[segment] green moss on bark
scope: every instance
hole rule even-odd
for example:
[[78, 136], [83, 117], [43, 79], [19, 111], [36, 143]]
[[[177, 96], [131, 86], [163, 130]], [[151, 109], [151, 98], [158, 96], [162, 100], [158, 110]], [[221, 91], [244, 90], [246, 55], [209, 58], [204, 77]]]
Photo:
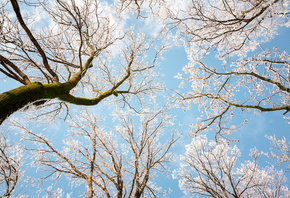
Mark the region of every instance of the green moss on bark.
[[0, 123], [1, 123], [10, 115], [20, 109], [26, 105], [31, 102], [37, 101], [37, 100], [41, 99], [44, 93], [44, 88], [42, 84], [40, 83], [31, 83], [31, 84], [24, 86], [19, 87], [15, 89], [0, 94]]
[[32, 103], [42, 99], [52, 99], [68, 93], [68, 91], [65, 85], [65, 84], [58, 83], [46, 84], [42, 84], [38, 82], [35, 82], [28, 85], [22, 86], [12, 90], [0, 94], [0, 124], [9, 116], [13, 113], [19, 110], [24, 107], [30, 103]]

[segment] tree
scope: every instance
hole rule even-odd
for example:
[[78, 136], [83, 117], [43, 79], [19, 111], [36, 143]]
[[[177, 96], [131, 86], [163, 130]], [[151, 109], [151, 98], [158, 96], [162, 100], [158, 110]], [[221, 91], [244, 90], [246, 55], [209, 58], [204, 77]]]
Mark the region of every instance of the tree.
[[181, 156], [182, 163], [180, 169], [175, 171], [174, 176], [179, 179], [179, 187], [186, 193], [204, 195], [208, 197], [272, 197], [289, 197], [290, 193], [286, 185], [285, 186], [286, 179], [282, 171], [278, 171], [271, 167], [267, 167], [263, 168], [258, 166], [257, 160], [260, 155], [256, 149], [252, 149], [250, 156], [253, 158], [253, 161], [247, 161], [239, 165], [237, 165], [240, 152], [236, 145], [232, 148], [225, 142], [218, 144], [214, 141], [208, 141], [204, 135], [193, 139], [191, 143], [186, 146], [186, 151], [185, 156]]
[[[289, 2], [284, 0], [172, 0], [168, 1], [150, 0], [123, 0], [119, 1], [83, 0], [27, 1], [1, 0], [0, 8], [0, 77], [24, 85], [0, 95], [0, 124], [9, 116], [20, 109], [31, 110], [37, 118], [43, 114], [40, 124], [44, 121], [49, 122], [54, 118], [62, 112], [66, 113], [64, 120], [72, 118], [71, 134], [66, 143], [66, 149], [62, 150], [53, 145], [53, 140], [38, 133], [21, 127], [25, 133], [23, 137], [41, 146], [29, 148], [37, 154], [38, 165], [51, 173], [52, 179], [67, 175], [72, 181], [83, 182], [87, 187], [86, 195], [92, 197], [97, 191], [106, 196], [133, 196], [138, 197], [145, 193], [154, 196], [160, 192], [149, 181], [148, 175], [155, 167], [149, 170], [147, 166], [152, 162], [151, 157], [161, 149], [162, 153], [167, 153], [175, 139], [171, 139], [162, 149], [158, 144], [159, 139], [149, 139], [155, 135], [147, 137], [153, 144], [143, 145], [142, 137], [135, 134], [136, 126], [148, 123], [144, 130], [151, 134], [147, 127], [155, 124], [156, 118], [149, 122], [151, 114], [147, 111], [149, 118], [143, 117], [143, 123], [132, 121], [126, 117], [119, 117], [121, 128], [114, 129], [112, 133], [100, 127], [98, 119], [90, 115], [73, 115], [81, 109], [72, 105], [93, 106], [106, 99], [106, 105], [111, 104], [140, 113], [136, 107], [144, 108], [146, 101], [154, 99], [164, 87], [157, 79], [159, 75], [156, 71], [158, 57], [169, 47], [162, 42], [165, 40], [184, 47], [188, 56], [189, 63], [183, 68], [184, 74], [176, 74], [182, 81], [180, 87], [191, 85], [190, 91], [176, 90], [174, 97], [174, 106], [189, 109], [193, 103], [197, 104], [202, 115], [191, 125], [194, 136], [200, 131], [213, 130], [216, 134], [216, 139], [224, 145], [222, 138], [233, 139], [228, 135], [240, 126], [227, 126], [236, 113], [253, 110], [259, 112], [282, 111], [285, 115], [290, 111], [289, 100], [289, 54], [275, 47], [269, 50], [264, 48], [263, 44], [275, 36], [281, 27], [289, 27]], [[132, 27], [135, 23], [141, 26], [158, 26], [158, 36], [152, 36], [152, 31], [145, 35]], [[125, 161], [120, 147], [115, 145], [116, 137], [129, 146], [129, 150], [133, 161]], [[241, 173], [242, 175], [261, 174], [264, 169], [257, 168], [254, 154], [254, 162], [243, 165], [255, 168]], [[47, 194], [58, 197], [62, 193], [61, 189], [55, 191], [49, 188]], [[207, 57], [213, 54], [217, 57], [215, 63], [208, 63]], [[272, 190], [281, 184], [273, 184], [273, 187], [258, 185]], [[277, 181], [283, 181], [282, 176], [277, 173]], [[84, 145], [78, 144], [80, 140], [88, 142]], [[153, 110], [152, 115], [163, 116]], [[137, 170], [131, 171], [133, 167], [141, 167]], [[248, 193], [253, 193], [243, 184]], [[153, 46], [158, 47], [152, 54]], [[268, 168], [269, 172], [274, 172], [273, 168]], [[99, 162], [95, 162], [97, 154]], [[70, 140], [76, 145], [71, 145]]]
[[[87, 197], [143, 197], [146, 195], [155, 197], [162, 192], [161, 188], [157, 187], [152, 180], [157, 172], [161, 172], [166, 171], [166, 163], [171, 162], [172, 157], [169, 150], [178, 139], [174, 133], [169, 131], [173, 124], [173, 117], [169, 116], [166, 109], [145, 110], [142, 115], [134, 115], [133, 111], [121, 112], [116, 114], [120, 124], [114, 127], [114, 131], [107, 130], [100, 125], [101, 119], [91, 112], [85, 111], [74, 115], [71, 121], [69, 136], [64, 142], [63, 150], [54, 146], [53, 141], [46, 138], [40, 134], [31, 132], [18, 123], [14, 123], [23, 133], [23, 137], [28, 141], [35, 144], [29, 143], [29, 150], [33, 152], [34, 164], [49, 175], [44, 178], [45, 182], [50, 177], [57, 180], [64, 174], [70, 184], [78, 186], [82, 184], [87, 187], [82, 193]], [[169, 139], [162, 141], [163, 132], [169, 134]]]
[[[197, 104], [202, 115], [192, 125], [192, 135], [202, 131], [215, 130], [217, 140], [221, 137], [234, 140], [227, 136], [239, 127], [233, 126], [227, 126], [235, 114], [245, 110], [259, 112], [283, 111], [284, 116], [290, 109], [289, 101], [290, 95], [289, 68], [290, 60], [288, 52], [280, 51], [276, 46], [272, 49], [264, 49], [263, 44], [276, 36], [282, 27], [289, 27], [289, 2], [281, 0], [220, 0], [166, 1], [144, 0], [137, 1], [127, 0], [122, 3], [133, 10], [141, 17], [154, 17], [164, 27], [164, 31], [170, 32], [169, 37], [184, 47], [188, 56], [189, 63], [183, 67], [183, 73], [179, 73], [176, 77], [182, 80], [180, 87], [190, 86], [193, 90], [184, 92], [177, 90], [174, 95], [177, 107], [181, 106], [186, 110], [191, 108], [192, 103]], [[214, 55], [221, 60], [209, 64], [207, 57]], [[253, 51], [257, 52], [254, 56]], [[247, 120], [242, 125], [246, 124]]]
[[[150, 48], [153, 42], [140, 33], [125, 27], [121, 9], [116, 6], [94, 0], [87, 0], [82, 2], [73, 0], [57, 0], [53, 2], [47, 2], [37, 1], [33, 3], [13, 0], [9, 1], [1, 1], [0, 8], [1, 12], [0, 47], [0, 73], [24, 85], [14, 89], [0, 94], [0, 124], [10, 115], [29, 104], [40, 107], [46, 104], [48, 100], [57, 99], [63, 103], [69, 103], [88, 106], [97, 104], [111, 95], [121, 96], [123, 100], [129, 99], [124, 95], [129, 94], [135, 95], [140, 98], [144, 94], [150, 94], [161, 89], [160, 85], [152, 80], [158, 77], [153, 71], [156, 65], [156, 60], [164, 48], [157, 49], [156, 54], [152, 59], [151, 63], [146, 60], [145, 55]], [[23, 14], [22, 8], [29, 10], [33, 9], [33, 14], [28, 11]]]
[[287, 143], [285, 136], [284, 138], [280, 140], [275, 137], [275, 134], [274, 136], [270, 136], [266, 135], [266, 138], [270, 140], [272, 145], [270, 148], [271, 152], [270, 154], [266, 153], [264, 153], [267, 157], [275, 159], [278, 164], [286, 164], [287, 166], [286, 171], [288, 172], [290, 171], [289, 167], [290, 169], [289, 161], [290, 163], [290, 145], [288, 141]]
[[[289, 98], [290, 94], [289, 83], [289, 56], [285, 51], [281, 54], [275, 49], [272, 50], [267, 50], [253, 57], [236, 60], [228, 67], [226, 66], [221, 69], [208, 66], [201, 62], [191, 68], [187, 67], [187, 72], [190, 73], [188, 78], [181, 75], [177, 76], [185, 81], [190, 81], [193, 90], [183, 95], [179, 95], [180, 103], [191, 102], [198, 104], [200, 110], [205, 112], [206, 119], [198, 118], [197, 123], [192, 126], [194, 133], [210, 129], [215, 131], [217, 135], [225, 137], [239, 128], [235, 126], [227, 126], [228, 122], [234, 117], [235, 113], [253, 110], [257, 112], [267, 112], [284, 110], [284, 116], [289, 110]], [[247, 119], [243, 124], [247, 123]]]
[[[172, 5], [167, 6], [167, 16], [164, 18], [169, 18], [171, 22], [177, 29], [177, 35], [184, 41], [189, 59], [189, 63], [183, 68], [184, 74], [178, 74], [177, 77], [183, 80], [180, 86], [190, 85], [193, 90], [186, 93], [178, 93], [177, 101], [186, 108], [191, 108], [191, 103], [195, 103], [199, 105], [199, 111], [204, 112], [201, 117], [197, 118], [196, 124], [192, 124], [193, 134], [202, 131], [211, 129], [215, 131], [218, 136], [225, 136], [238, 128], [234, 126], [228, 127], [227, 123], [232, 119], [236, 112], [242, 112], [247, 109], [259, 112], [284, 111], [283, 114], [287, 114], [290, 109], [289, 101], [290, 97], [290, 89], [289, 72], [290, 58], [287, 52], [280, 52], [278, 48], [268, 49], [263, 49], [262, 44], [271, 39], [276, 35], [280, 27], [289, 27], [289, 2], [280, 0], [263, 0], [255, 1], [249, 0], [245, 1], [239, 0], [222, 0], [206, 1], [196, 0], [187, 3], [180, 12], [176, 12]], [[224, 61], [219, 64], [212, 63], [207, 63], [208, 54], [216, 54], [216, 57]], [[254, 50], [258, 51], [257, 55], [252, 55]]]

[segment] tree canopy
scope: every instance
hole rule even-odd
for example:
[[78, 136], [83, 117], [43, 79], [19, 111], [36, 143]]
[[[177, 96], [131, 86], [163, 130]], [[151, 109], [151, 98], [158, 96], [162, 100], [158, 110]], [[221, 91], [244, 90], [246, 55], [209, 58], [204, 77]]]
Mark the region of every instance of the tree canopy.
[[[248, 114], [277, 112], [289, 123], [290, 99], [290, 56], [288, 51], [281, 47], [281, 42], [271, 43], [281, 31], [289, 31], [290, 0], [94, 0], [0, 0], [0, 90], [4, 90], [0, 95], [0, 189], [3, 196], [25, 196], [22, 190], [15, 190], [19, 186], [25, 190], [24, 180], [30, 180], [43, 196], [62, 197], [62, 189], [52, 191], [53, 186], [40, 187], [36, 185], [50, 181], [67, 181], [71, 187], [83, 186], [81, 194], [87, 197], [122, 197], [167, 196], [170, 191], [160, 188], [155, 179], [163, 173], [167, 174], [172, 170], [167, 166], [172, 163], [175, 178], [179, 180], [179, 187], [185, 193], [216, 197], [246, 197], [254, 194], [258, 197], [289, 197], [289, 191], [285, 184], [286, 177], [272, 166], [264, 167], [258, 165], [259, 152], [254, 149], [251, 155], [252, 161], [238, 162], [240, 152], [235, 144], [240, 141], [232, 132], [241, 130], [249, 121]], [[289, 144], [286, 139], [266, 136], [273, 144], [272, 149], [262, 154], [275, 160], [276, 164], [285, 164], [289, 170]], [[186, 63], [173, 63], [160, 68], [166, 54], [173, 51], [171, 59], [179, 59], [177, 49], [182, 49]], [[36, 178], [25, 178], [27, 166], [43, 171], [43, 175]], [[174, 145], [186, 145], [186, 153], [176, 158], [170, 151], [180, 154], [181, 149], [172, 149]], [[51, 126], [59, 124], [62, 132], [53, 138]], [[171, 66], [176, 71], [174, 79], [166, 75]], [[168, 87], [163, 80], [175, 82], [180, 86]], [[188, 127], [173, 123], [183, 123], [181, 119], [190, 120]], [[178, 118], [180, 108], [186, 117]], [[28, 161], [22, 156], [31, 156]]]
[[[23, 85], [0, 95], [1, 107], [0, 122], [2, 123], [8, 116], [27, 105], [32, 104], [40, 106], [44, 104], [49, 100], [56, 98], [61, 101], [78, 105], [88, 106], [97, 104], [104, 99], [112, 95], [122, 95], [122, 100], [127, 101], [127, 94], [131, 94], [137, 97], [162, 89], [158, 82], [152, 82], [157, 76], [154, 72], [155, 60], [165, 47], [156, 48], [155, 58], [146, 63], [145, 54], [152, 47], [153, 40], [129, 27], [123, 25], [122, 16], [122, 9], [118, 7], [110, 8], [110, 6], [98, 1], [84, 1], [83, 3], [72, 1], [38, 2], [20, 2], [16, 1], [1, 1], [1, 57], [1, 73]], [[28, 8], [35, 7], [38, 11], [41, 19], [34, 19], [34, 13], [22, 14], [21, 8], [27, 6]]]

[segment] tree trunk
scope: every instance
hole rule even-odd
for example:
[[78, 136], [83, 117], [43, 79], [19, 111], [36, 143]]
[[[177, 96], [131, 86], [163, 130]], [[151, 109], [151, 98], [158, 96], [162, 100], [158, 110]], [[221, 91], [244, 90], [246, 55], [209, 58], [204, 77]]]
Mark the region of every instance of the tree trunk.
[[89, 193], [88, 198], [93, 198], [94, 193], [92, 179], [91, 178], [87, 180], [88, 184], [88, 189]]
[[56, 98], [69, 92], [69, 90], [65, 89], [65, 84], [58, 83], [48, 84], [43, 84], [36, 82], [28, 85], [22, 86], [6, 92], [0, 94], [0, 126], [4, 121], [5, 119], [15, 112], [21, 109], [27, 105], [34, 102], [38, 101], [42, 99], [49, 99]]

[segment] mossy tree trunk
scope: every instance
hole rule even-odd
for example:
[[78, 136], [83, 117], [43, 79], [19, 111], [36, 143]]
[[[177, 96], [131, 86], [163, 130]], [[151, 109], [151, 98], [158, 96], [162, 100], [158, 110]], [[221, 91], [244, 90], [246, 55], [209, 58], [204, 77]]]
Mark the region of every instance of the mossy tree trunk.
[[51, 99], [60, 97], [60, 96], [68, 93], [66, 89], [65, 88], [64, 84], [57, 83], [49, 84], [43, 84], [36, 82], [37, 83], [32, 83], [28, 85], [22, 86], [6, 92], [0, 94], [0, 124], [2, 124], [5, 119], [15, 112], [21, 109], [27, 105], [34, 102], [44, 99]]

